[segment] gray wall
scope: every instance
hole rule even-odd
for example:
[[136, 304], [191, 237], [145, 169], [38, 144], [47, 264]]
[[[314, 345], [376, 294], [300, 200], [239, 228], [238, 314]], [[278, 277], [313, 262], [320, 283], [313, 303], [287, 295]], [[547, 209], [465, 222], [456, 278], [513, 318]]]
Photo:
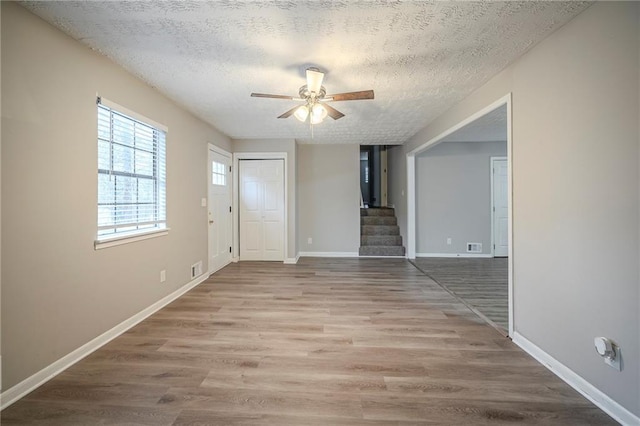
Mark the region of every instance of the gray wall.
[[241, 140], [233, 140], [233, 152], [252, 153], [287, 152], [287, 168], [286, 172], [287, 180], [287, 199], [288, 203], [287, 214], [287, 252], [284, 257], [291, 259], [295, 258], [297, 253], [296, 222], [296, 172], [296, 143], [294, 139], [247, 139]]
[[[0, 393], [3, 390], [1, 377], [2, 377], [2, 344], [1, 310], [2, 302], [1, 304], [2, 282], [2, 273], [1, 266], [2, 262], [1, 249], [2, 244], [0, 243]], [[0, 122], [0, 188], [2, 187], [1, 178], [2, 174], [1, 167], [2, 161], [1, 157], [2, 147], [2, 134], [1, 119]], [[1, 6], [0, 9], [0, 75], [2, 70], [1, 61], [1, 49], [1, 33], [2, 35], [1, 26]], [[2, 242], [1, 223], [2, 223], [1, 216], [1, 190], [0, 193], [0, 242]], [[2, 98], [1, 93], [1, 83], [0, 86], [0, 118], [2, 114], [1, 101]]]
[[[458, 254], [467, 255], [466, 242], [478, 242], [483, 244], [483, 254], [491, 254], [491, 188], [490, 157], [507, 156], [506, 142], [446, 142], [429, 149], [416, 158], [416, 254]], [[452, 244], [447, 246], [447, 238], [452, 238]]]
[[[510, 92], [513, 97], [513, 202], [515, 321], [516, 331], [632, 412], [640, 416], [639, 283], [639, 97], [640, 3], [598, 2], [540, 43], [517, 61], [434, 121], [399, 149], [391, 150], [392, 156], [401, 157]], [[593, 348], [594, 336], [608, 336], [622, 346], [625, 363], [624, 371], [617, 372], [604, 364]], [[392, 172], [400, 177], [393, 179], [394, 186], [400, 186], [407, 167], [395, 157]], [[406, 218], [406, 204], [395, 190], [391, 192], [398, 214]]]
[[[207, 261], [207, 214], [199, 201], [207, 195], [207, 142], [231, 151], [230, 140], [179, 107], [105, 58], [70, 38], [14, 3], [2, 2], [2, 193], [2, 306], [3, 390], [7, 389], [164, 297], [190, 281], [190, 265], [199, 260]], [[97, 224], [97, 190], [96, 93], [167, 126], [167, 211], [169, 235], [96, 251], [93, 247]], [[165, 269], [167, 282], [159, 283], [159, 271]]]
[[[360, 245], [360, 226], [359, 145], [314, 145], [298, 144], [298, 151], [299, 243], [299, 252], [312, 252], [357, 253]], [[307, 243], [309, 236], [314, 241], [311, 245]]]

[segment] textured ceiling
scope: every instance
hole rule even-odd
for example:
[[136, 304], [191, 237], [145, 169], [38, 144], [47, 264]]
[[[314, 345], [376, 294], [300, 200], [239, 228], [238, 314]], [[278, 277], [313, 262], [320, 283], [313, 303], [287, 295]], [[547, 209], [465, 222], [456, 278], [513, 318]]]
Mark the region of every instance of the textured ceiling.
[[375, 89], [375, 100], [336, 102], [331, 104], [347, 116], [337, 121], [329, 119], [314, 128], [314, 143], [400, 144], [497, 73], [534, 45], [587, 7], [590, 2], [507, 2], [341, 1], [219, 1], [66, 1], [22, 2], [24, 6], [70, 35], [112, 59], [232, 138], [294, 138], [309, 142], [311, 134], [309, 127], [292, 117], [285, 120], [275, 118], [295, 105], [292, 101], [250, 98], [250, 92], [296, 95], [299, 87], [305, 83], [304, 70], [311, 64], [326, 72], [324, 85], [329, 93]]
[[507, 141], [507, 106], [503, 105], [475, 120], [442, 139], [442, 142], [478, 142]]

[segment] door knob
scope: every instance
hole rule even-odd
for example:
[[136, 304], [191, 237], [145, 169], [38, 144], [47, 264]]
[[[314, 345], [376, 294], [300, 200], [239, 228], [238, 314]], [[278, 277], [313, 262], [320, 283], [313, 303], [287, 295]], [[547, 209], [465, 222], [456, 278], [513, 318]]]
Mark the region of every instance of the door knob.
[[209, 224], [213, 224], [215, 222], [213, 220], [209, 220]]

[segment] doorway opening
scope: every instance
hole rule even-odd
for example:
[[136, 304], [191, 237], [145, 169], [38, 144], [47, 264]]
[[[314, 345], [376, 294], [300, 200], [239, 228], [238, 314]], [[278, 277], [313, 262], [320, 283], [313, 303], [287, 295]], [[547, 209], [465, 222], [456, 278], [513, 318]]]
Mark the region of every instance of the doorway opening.
[[360, 184], [362, 201], [360, 206], [365, 208], [372, 207], [387, 207], [387, 145], [360, 145]]
[[407, 234], [408, 258], [414, 259], [416, 266], [436, 281], [485, 320], [506, 335], [514, 335], [513, 296], [511, 133], [511, 97], [509, 94], [407, 154], [408, 186], [408, 213]]

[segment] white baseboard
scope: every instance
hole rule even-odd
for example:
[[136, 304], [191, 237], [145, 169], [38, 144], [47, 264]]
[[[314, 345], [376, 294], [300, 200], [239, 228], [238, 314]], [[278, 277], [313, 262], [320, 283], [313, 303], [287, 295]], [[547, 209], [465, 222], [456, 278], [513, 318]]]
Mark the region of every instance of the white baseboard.
[[428, 258], [432, 257], [437, 258], [493, 258], [493, 255], [489, 254], [475, 253], [416, 253], [416, 257], [423, 257]]
[[370, 258], [378, 259], [376, 258], [383, 259], [407, 259], [407, 256], [387, 256], [367, 255], [360, 255], [359, 258], [367, 258], [372, 259]]
[[19, 383], [8, 389], [0, 394], [0, 410], [3, 410], [24, 396], [111, 341], [156, 312], [199, 284], [206, 280], [210, 276], [207, 274], [203, 274], [165, 297], [95, 338]]
[[285, 264], [296, 264], [298, 261], [300, 257], [299, 253], [295, 258], [285, 258], [283, 262]]
[[529, 354], [581, 394], [617, 421], [623, 425], [640, 425], [640, 418], [632, 413], [566, 366], [548, 354], [540, 348], [517, 332], [514, 332], [512, 340], [517, 345]]
[[359, 254], [356, 252], [299, 252], [298, 257], [344, 257], [348, 258], [355, 257], [359, 257]]

